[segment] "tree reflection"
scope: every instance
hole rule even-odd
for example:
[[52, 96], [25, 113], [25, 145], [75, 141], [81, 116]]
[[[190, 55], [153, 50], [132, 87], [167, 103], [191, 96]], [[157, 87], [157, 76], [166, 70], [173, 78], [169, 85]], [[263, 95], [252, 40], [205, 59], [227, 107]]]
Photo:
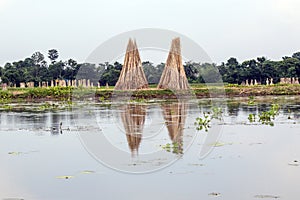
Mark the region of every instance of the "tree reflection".
[[62, 126], [61, 117], [60, 115], [55, 113], [51, 113], [50, 117], [51, 123], [51, 134], [54, 135], [62, 134]]
[[232, 101], [227, 101], [227, 107], [229, 116], [236, 116], [234, 117], [238, 116], [238, 112], [240, 107], [240, 102]]

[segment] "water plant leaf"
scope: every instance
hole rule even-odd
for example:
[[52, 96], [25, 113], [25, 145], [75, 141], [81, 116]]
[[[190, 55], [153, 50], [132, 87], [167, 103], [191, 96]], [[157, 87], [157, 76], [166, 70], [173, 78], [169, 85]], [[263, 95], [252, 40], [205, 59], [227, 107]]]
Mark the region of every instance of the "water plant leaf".
[[208, 194], [209, 196], [213, 196], [218, 197], [216, 196], [221, 196], [221, 193], [213, 192]]
[[226, 145], [225, 143], [215, 142], [217, 143], [211, 144], [215, 147], [220, 147]]
[[70, 179], [75, 177], [73, 176], [58, 176], [55, 178], [60, 179]]
[[255, 105], [255, 100], [254, 96], [249, 96], [248, 101], [248, 105]]
[[257, 115], [253, 114], [250, 113], [248, 117], [249, 122], [252, 123], [256, 121], [256, 116]]
[[36, 151], [35, 149], [35, 151], [21, 152], [8, 152], [9, 155], [12, 155], [16, 156], [20, 155], [24, 154], [22, 155], [26, 154], [35, 153], [40, 151]]
[[218, 120], [222, 119], [222, 116], [223, 112], [222, 108], [218, 107], [213, 107], [211, 108], [212, 112], [211, 118], [214, 119], [220, 119]]
[[23, 152], [8, 152], [9, 155], [13, 155], [17, 156], [23, 154]]
[[288, 164], [288, 165], [293, 166], [299, 166], [300, 164], [297, 160], [294, 160], [294, 161]]
[[204, 164], [192, 163], [188, 164], [191, 166], [202, 166], [200, 167], [204, 166]]
[[160, 145], [162, 146], [160, 147], [168, 152], [171, 152], [175, 154], [180, 154], [184, 153], [182, 151], [182, 144], [175, 142], [171, 143], [173, 144], [168, 143], [164, 145]]
[[[258, 122], [264, 125], [274, 126], [274, 124], [273, 120], [275, 120], [275, 115], [276, 117], [279, 113], [280, 106], [277, 104], [272, 104], [270, 109], [269, 110], [258, 114]], [[248, 119], [250, 123], [252, 123], [256, 121], [256, 115], [254, 114], [249, 114]]]
[[81, 171], [80, 174], [91, 174], [95, 173], [95, 171], [87, 170], [83, 170], [85, 171]]
[[281, 198], [279, 196], [271, 195], [255, 195], [254, 198], [267, 198], [276, 199]]
[[207, 133], [209, 128], [210, 128], [210, 124], [212, 117], [210, 114], [210, 112], [206, 113], [204, 111], [203, 116], [204, 114], [203, 118], [199, 117], [196, 118], [196, 122], [194, 124], [196, 125], [196, 129], [199, 131], [203, 130], [204, 129]]

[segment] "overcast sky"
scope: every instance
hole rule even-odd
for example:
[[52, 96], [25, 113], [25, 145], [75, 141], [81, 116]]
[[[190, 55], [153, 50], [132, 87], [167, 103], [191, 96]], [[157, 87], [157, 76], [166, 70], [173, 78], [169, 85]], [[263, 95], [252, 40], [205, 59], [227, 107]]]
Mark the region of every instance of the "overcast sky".
[[109, 0], [105, 1], [97, 0], [0, 0], [0, 66], [9, 61], [16, 61], [30, 56], [34, 51], [40, 51], [46, 55], [49, 49], [54, 48], [59, 50], [61, 59], [73, 58], [81, 62], [99, 45], [113, 36], [123, 32], [141, 28], [162, 28], [172, 30], [185, 35], [200, 44], [215, 63], [225, 61], [230, 57], [236, 57], [240, 61], [261, 56], [277, 60], [284, 56], [300, 50], [300, 0], [294, 0], [126, 0]]

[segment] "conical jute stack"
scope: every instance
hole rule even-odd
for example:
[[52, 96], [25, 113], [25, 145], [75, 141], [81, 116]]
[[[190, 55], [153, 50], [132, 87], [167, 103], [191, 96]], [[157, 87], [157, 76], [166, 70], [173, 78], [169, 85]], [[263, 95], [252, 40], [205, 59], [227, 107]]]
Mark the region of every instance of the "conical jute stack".
[[184, 69], [182, 62], [180, 39], [181, 38], [176, 38], [172, 40], [172, 43], [170, 51], [167, 60], [166, 65], [162, 74], [160, 81], [158, 85], [158, 88], [162, 89], [181, 90], [186, 90], [190, 88], [188, 82]]
[[124, 63], [118, 82], [116, 83], [115, 90], [134, 90], [139, 89], [148, 88], [148, 83], [142, 67], [142, 63], [140, 57], [136, 42], [131, 39], [129, 39], [129, 43], [128, 44], [124, 61]]

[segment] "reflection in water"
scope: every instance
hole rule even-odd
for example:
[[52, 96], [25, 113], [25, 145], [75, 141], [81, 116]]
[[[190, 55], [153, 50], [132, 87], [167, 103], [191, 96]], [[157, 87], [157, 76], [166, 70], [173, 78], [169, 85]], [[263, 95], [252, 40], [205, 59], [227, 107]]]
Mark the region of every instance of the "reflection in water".
[[[203, 143], [204, 137], [196, 137], [193, 148], [189, 148], [189, 154], [185, 156], [174, 165], [151, 174], [147, 174], [135, 176], [119, 173], [98, 163], [87, 154], [78, 138], [76, 133], [89, 136], [100, 135], [99, 126], [95, 121], [95, 115], [90, 114], [89, 110], [94, 110], [104, 124], [102, 128], [111, 128], [107, 135], [119, 136], [119, 128], [113, 123], [112, 114], [121, 111], [113, 108], [104, 109], [96, 105], [87, 110], [85, 106], [83, 110], [74, 109], [70, 112], [61, 111], [53, 112], [0, 112], [0, 144], [1, 148], [0, 157], [1, 166], [0, 177], [0, 199], [8, 199], [14, 197], [25, 199], [76, 199], [132, 199], [133, 195], [128, 192], [135, 188], [134, 199], [144, 199], [148, 197], [154, 199], [161, 199], [165, 197], [176, 200], [188, 196], [188, 199], [207, 199], [211, 194], [220, 192], [225, 195], [223, 199], [251, 199], [268, 195], [281, 196], [287, 199], [296, 199], [298, 182], [300, 178], [298, 162], [300, 157], [299, 140], [300, 120], [291, 121], [287, 120], [288, 115], [300, 117], [300, 103], [289, 101], [280, 104], [281, 110], [276, 122], [276, 128], [247, 124], [248, 113], [256, 113], [263, 109], [268, 109], [273, 101], [248, 106], [247, 99], [239, 104], [237, 117], [230, 116], [228, 110], [232, 112], [235, 108], [222, 104], [224, 121], [228, 122], [232, 118], [234, 123], [224, 124], [220, 144], [206, 159], [199, 160], [199, 151]], [[167, 128], [162, 128], [163, 136], [149, 142], [149, 146], [154, 145], [156, 150], [159, 144], [165, 144], [166, 138], [170, 137], [174, 141], [182, 141], [186, 145], [190, 135], [196, 134], [193, 123], [200, 114], [198, 107], [193, 104], [188, 105], [177, 103], [160, 105], [152, 103], [148, 106], [134, 105], [123, 106], [123, 112], [118, 119], [125, 128], [128, 138], [129, 148], [126, 143], [125, 148], [137, 149], [141, 152], [148, 148], [145, 137], [148, 124], [146, 113], [160, 122], [165, 121]], [[103, 157], [113, 158], [116, 165], [130, 170], [143, 169], [163, 166], [164, 158], [179, 157], [171, 153], [159, 152], [152, 157], [132, 159], [126, 154], [122, 157], [117, 157], [109, 151], [104, 151]], [[70, 133], [54, 138], [49, 137], [49, 126], [62, 122], [63, 132], [68, 126], [72, 127]], [[57, 180], [55, 176], [74, 174], [79, 172], [74, 180]], [[29, 152], [34, 150], [40, 151], [35, 154], [11, 155], [7, 152]], [[84, 170], [93, 170], [97, 172], [90, 175], [79, 173]], [[210, 108], [210, 104], [203, 104], [200, 109], [207, 112]], [[118, 144], [123, 139], [123, 145], [125, 138], [117, 137], [114, 144]], [[232, 188], [240, 188], [238, 192], [232, 192]], [[142, 144], [140, 134], [144, 129]], [[151, 122], [149, 128], [156, 130]], [[241, 180], [246, 180], [245, 184], [241, 185]], [[184, 122], [187, 129], [182, 130]], [[118, 192], [114, 192], [116, 188], [120, 188]], [[100, 142], [95, 141], [95, 147]], [[154, 186], [149, 190], [149, 185]], [[169, 137], [165, 131], [169, 131]]]
[[296, 104], [292, 105], [294, 104], [290, 105], [281, 105], [281, 110], [284, 112], [282, 113], [294, 119], [299, 119], [300, 117], [300, 108], [298, 103], [298, 105]]
[[227, 100], [227, 107], [229, 116], [238, 116], [239, 106], [240, 108], [240, 102], [237, 102], [233, 101], [233, 102], [229, 100], [228, 102]]
[[51, 119], [51, 134], [54, 135], [62, 134], [62, 122], [60, 121], [61, 116], [57, 114], [53, 113], [50, 115]]
[[146, 114], [146, 106], [144, 105], [129, 104], [122, 107], [121, 117], [126, 134], [127, 139], [129, 147], [132, 153], [133, 154], [138, 153], [138, 150], [142, 139], [142, 135], [144, 127]]
[[162, 108], [165, 121], [169, 134], [171, 141], [172, 139], [173, 145], [176, 144], [177, 149], [173, 149], [173, 153], [183, 153], [183, 132], [185, 124], [188, 107], [188, 104], [185, 102], [175, 102], [177, 103], [163, 104], [161, 106]]

